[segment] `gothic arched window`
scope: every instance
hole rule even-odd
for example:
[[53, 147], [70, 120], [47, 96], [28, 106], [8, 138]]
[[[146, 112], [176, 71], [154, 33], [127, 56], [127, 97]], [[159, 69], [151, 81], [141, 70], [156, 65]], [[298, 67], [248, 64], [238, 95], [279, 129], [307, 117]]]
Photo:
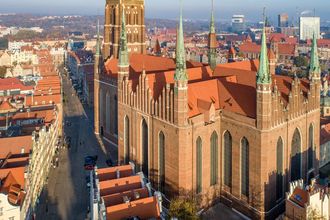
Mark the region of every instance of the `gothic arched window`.
[[125, 154], [124, 160], [126, 164], [129, 162], [130, 158], [130, 124], [128, 116], [125, 116], [124, 127], [124, 156]]
[[211, 146], [210, 153], [211, 171], [211, 175], [210, 184], [211, 186], [217, 184], [218, 178], [218, 136], [216, 132], [217, 131], [214, 131], [211, 136], [210, 140]]
[[160, 132], [159, 135], [158, 145], [159, 157], [159, 190], [162, 192], [164, 192], [165, 186], [165, 136], [163, 132]]
[[148, 126], [144, 118], [142, 121], [142, 130], [141, 134], [142, 146], [142, 170], [145, 176], [148, 177], [148, 148], [149, 150], [148, 143]]
[[314, 154], [314, 146], [313, 148], [314, 142], [314, 129], [312, 124], [310, 124], [309, 129], [309, 137], [308, 141], [309, 139], [308, 152], [308, 170], [312, 169], [313, 168]]
[[249, 195], [249, 143], [248, 141], [244, 136], [241, 140], [241, 194], [242, 194], [248, 197]]
[[223, 142], [223, 143], [224, 167], [223, 173], [224, 177], [224, 184], [229, 187], [233, 186], [232, 185], [232, 137], [228, 130], [224, 133]]
[[290, 165], [291, 173], [291, 181], [297, 180], [301, 178], [301, 136], [299, 131], [298, 128], [296, 128], [292, 138], [291, 149], [291, 161]]
[[283, 146], [283, 141], [281, 137], [278, 138], [276, 149], [276, 200], [278, 200], [282, 198], [283, 196], [283, 157], [284, 159], [283, 154], [284, 151]]
[[200, 193], [202, 190], [202, 140], [199, 136], [196, 141], [196, 193]]

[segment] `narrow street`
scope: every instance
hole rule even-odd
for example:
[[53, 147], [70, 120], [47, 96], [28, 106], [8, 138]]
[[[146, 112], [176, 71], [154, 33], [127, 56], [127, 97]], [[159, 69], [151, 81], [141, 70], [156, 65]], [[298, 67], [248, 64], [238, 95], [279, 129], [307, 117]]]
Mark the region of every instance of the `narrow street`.
[[42, 195], [37, 210], [37, 219], [58, 220], [82, 220], [86, 218], [88, 210], [89, 197], [86, 184], [84, 166], [84, 157], [90, 155], [98, 155], [97, 167], [107, 167], [105, 162], [110, 156], [115, 162], [117, 152], [116, 148], [106, 149], [103, 144], [100, 145], [98, 140], [93, 131], [93, 117], [91, 109], [85, 110], [71, 85], [70, 80], [64, 76], [63, 79], [63, 87], [65, 103], [64, 104], [64, 122], [68, 122], [64, 127], [64, 131], [65, 135], [71, 137], [71, 147], [68, 149], [61, 149], [59, 155], [59, 166], [56, 168], [51, 168], [47, 186]]

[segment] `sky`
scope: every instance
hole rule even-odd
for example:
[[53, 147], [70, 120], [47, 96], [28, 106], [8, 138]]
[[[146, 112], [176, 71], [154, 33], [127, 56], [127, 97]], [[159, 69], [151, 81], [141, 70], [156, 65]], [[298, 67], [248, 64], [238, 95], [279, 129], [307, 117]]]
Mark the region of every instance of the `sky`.
[[[330, 20], [330, 1], [328, 0], [214, 0], [215, 4], [216, 20], [229, 20], [233, 14], [244, 14], [249, 21], [259, 21], [262, 17], [262, 8], [266, 6], [268, 15], [274, 22], [276, 19], [276, 15], [283, 12], [287, 13], [292, 17], [297, 15], [297, 11], [302, 12], [307, 10], [312, 11], [315, 9], [316, 15], [321, 17], [321, 21]], [[35, 13], [56, 15], [61, 14], [79, 14], [84, 15], [89, 14], [94, 15], [99, 14], [103, 14], [105, 0], [0, 0], [0, 13]], [[146, 6], [146, 18], [165, 18], [174, 19], [178, 17], [179, 9], [179, 0], [145, 0]], [[188, 19], [208, 19], [211, 6], [211, 0], [184, 0], [184, 17]]]

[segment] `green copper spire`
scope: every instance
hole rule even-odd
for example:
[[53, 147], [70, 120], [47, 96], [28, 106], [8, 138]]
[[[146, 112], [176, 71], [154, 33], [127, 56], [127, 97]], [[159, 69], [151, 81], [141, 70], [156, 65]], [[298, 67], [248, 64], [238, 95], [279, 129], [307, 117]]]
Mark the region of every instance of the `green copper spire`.
[[260, 56], [259, 67], [257, 74], [257, 84], [270, 84], [271, 80], [269, 66], [269, 62], [268, 58], [266, 41], [265, 26], [265, 21], [264, 23], [263, 31], [262, 35], [261, 50]]
[[98, 19], [97, 28], [97, 36], [96, 51], [96, 55], [99, 56], [100, 56], [100, 51], [101, 50], [100, 46], [101, 48], [100, 43], [100, 34], [99, 25], [99, 21]]
[[183, 31], [182, 6], [182, 2], [181, 0], [180, 18], [179, 27], [177, 32], [177, 36], [176, 55], [176, 68], [174, 77], [175, 81], [187, 81], [188, 79], [187, 73], [186, 70], [186, 62], [185, 55], [184, 40]]
[[215, 27], [214, 12], [214, 0], [212, 0], [212, 10], [211, 14], [210, 29], [210, 33], [215, 33]]
[[119, 58], [119, 66], [121, 67], [125, 67], [129, 66], [128, 54], [127, 41], [126, 27], [125, 16], [125, 11], [123, 8], [122, 17], [122, 24], [120, 38]]
[[214, 0], [212, 0], [212, 8], [210, 24], [210, 29], [208, 43], [208, 62], [212, 70], [215, 70], [217, 64], [216, 59], [217, 55], [216, 51], [217, 47], [216, 33], [215, 29], [214, 12]]
[[310, 63], [309, 76], [310, 78], [314, 76], [315, 76], [319, 77], [321, 72], [320, 66], [319, 63], [318, 50], [316, 37], [314, 32], [313, 36], [313, 39], [311, 51], [311, 58]]

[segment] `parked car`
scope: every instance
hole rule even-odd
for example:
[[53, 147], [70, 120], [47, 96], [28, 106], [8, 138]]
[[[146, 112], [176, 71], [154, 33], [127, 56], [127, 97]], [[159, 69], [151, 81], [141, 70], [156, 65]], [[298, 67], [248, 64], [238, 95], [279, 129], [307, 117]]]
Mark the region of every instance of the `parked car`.
[[110, 167], [114, 166], [113, 165], [113, 160], [112, 162], [111, 158], [110, 158], [106, 160], [106, 164]]
[[84, 159], [84, 164], [85, 170], [87, 166], [93, 166], [93, 168], [96, 164], [96, 163], [98, 156], [96, 155], [94, 156], [86, 156]]
[[93, 170], [95, 166], [96, 165], [85, 165], [84, 168], [86, 170]]

